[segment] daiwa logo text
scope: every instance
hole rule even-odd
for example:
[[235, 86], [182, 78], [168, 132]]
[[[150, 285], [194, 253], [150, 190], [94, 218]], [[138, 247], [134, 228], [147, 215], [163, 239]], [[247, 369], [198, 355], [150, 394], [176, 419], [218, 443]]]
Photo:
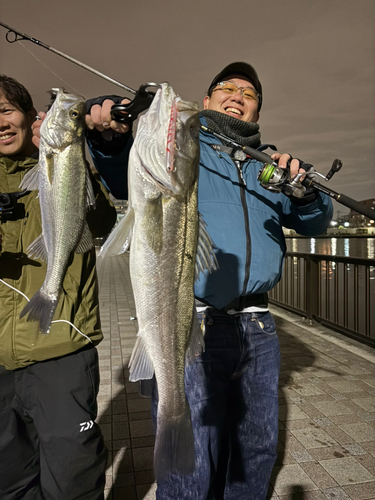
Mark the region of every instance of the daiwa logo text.
[[81, 427], [80, 432], [89, 430], [90, 429], [93, 427], [94, 423], [91, 419], [90, 421], [81, 423], [80, 424]]

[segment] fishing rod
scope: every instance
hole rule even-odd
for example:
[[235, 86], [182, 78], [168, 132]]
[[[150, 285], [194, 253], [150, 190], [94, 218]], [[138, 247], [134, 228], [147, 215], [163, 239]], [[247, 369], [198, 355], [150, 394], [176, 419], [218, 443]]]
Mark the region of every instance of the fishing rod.
[[[233, 146], [239, 151], [243, 151], [246, 155], [259, 161], [263, 164], [257, 176], [261, 186], [268, 190], [276, 192], [282, 192], [287, 195], [302, 198], [307, 188], [315, 189], [326, 194], [338, 202], [374, 221], [375, 217], [375, 211], [371, 208], [341, 193], [338, 193], [322, 185], [314, 180], [315, 176], [322, 178], [326, 181], [330, 180], [334, 174], [342, 168], [343, 163], [340, 159], [335, 159], [330, 170], [326, 176], [316, 171], [312, 165], [306, 172], [296, 174], [298, 175], [291, 180], [289, 168], [283, 169], [267, 154], [257, 150], [248, 146], [243, 146], [226, 136], [216, 132], [201, 124], [202, 130], [211, 134], [224, 142]], [[304, 180], [300, 179], [305, 176]]]
[[[10, 44], [18, 41], [25, 40], [30, 41], [66, 59], [84, 69], [98, 76], [136, 96], [129, 104], [115, 105], [111, 108], [112, 118], [121, 123], [129, 123], [135, 120], [141, 112], [146, 110], [150, 105], [155, 95], [156, 91], [146, 89], [159, 88], [159, 84], [151, 82], [141, 85], [138, 90], [132, 88], [119, 82], [104, 74], [68, 55], [24, 33], [20, 32], [0, 21], [0, 25], [7, 29], [6, 39]], [[122, 112], [126, 111], [126, 115]]]

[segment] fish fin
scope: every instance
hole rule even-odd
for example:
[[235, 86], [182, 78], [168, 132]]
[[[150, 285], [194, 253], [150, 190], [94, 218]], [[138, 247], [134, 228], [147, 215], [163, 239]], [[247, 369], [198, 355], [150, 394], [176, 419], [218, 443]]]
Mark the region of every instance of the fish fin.
[[28, 246], [27, 251], [27, 255], [29, 258], [34, 257], [34, 259], [38, 259], [43, 261], [47, 261], [47, 250], [46, 248], [44, 238], [42, 233]]
[[86, 205], [88, 209], [90, 207], [94, 209], [96, 205], [96, 200], [94, 191], [90, 176], [88, 169], [90, 167], [86, 167]]
[[31, 299], [22, 310], [19, 317], [21, 318], [27, 314], [27, 321], [39, 321], [39, 329], [40, 333], [44, 334], [48, 334], [50, 329], [51, 322], [57, 305], [58, 300], [50, 300], [39, 290]]
[[199, 279], [199, 273], [207, 270], [211, 273], [219, 268], [219, 267], [214, 250], [215, 246], [206, 228], [206, 224], [201, 215], [202, 214], [198, 214], [199, 221], [198, 240], [196, 256], [195, 269], [195, 276], [196, 280]]
[[190, 410], [187, 405], [186, 411], [182, 415], [170, 417], [164, 419], [159, 417], [159, 411], [158, 415], [154, 453], [154, 467], [155, 475], [158, 480], [165, 478], [171, 473], [186, 474], [191, 474], [195, 469], [195, 453], [194, 438], [191, 421]]
[[191, 332], [186, 351], [186, 364], [192, 364], [198, 355], [202, 353], [205, 347], [204, 338], [204, 324], [200, 325], [197, 314], [196, 308], [194, 306], [194, 312]]
[[30, 190], [30, 191], [39, 189], [39, 170], [40, 166], [38, 162], [33, 168], [26, 173], [21, 182], [19, 186], [20, 189], [26, 190]]
[[149, 357], [146, 348], [145, 344], [141, 336], [138, 334], [135, 345], [133, 349], [129, 363], [129, 381], [135, 382], [139, 380], [150, 379], [154, 376], [154, 370], [152, 362]]
[[130, 246], [131, 239], [134, 222], [134, 210], [130, 208], [127, 213], [125, 217], [123, 217], [115, 228], [111, 233], [105, 243], [101, 248], [99, 255], [100, 257], [104, 257], [108, 255], [116, 255], [121, 254], [128, 250]]
[[83, 231], [79, 242], [75, 250], [75, 253], [80, 254], [82, 254], [90, 250], [93, 246], [93, 242], [92, 235], [89, 229], [87, 222], [85, 222], [84, 225]]

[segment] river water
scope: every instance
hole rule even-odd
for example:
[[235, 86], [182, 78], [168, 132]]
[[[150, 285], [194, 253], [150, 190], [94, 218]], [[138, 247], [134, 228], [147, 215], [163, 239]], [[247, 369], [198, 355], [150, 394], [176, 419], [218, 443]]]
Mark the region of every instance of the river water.
[[373, 259], [375, 258], [375, 237], [363, 237], [347, 238], [343, 237], [337, 238], [332, 237], [322, 238], [306, 238], [296, 237], [298, 238], [286, 237], [287, 251], [292, 252], [312, 253], [319, 254], [366, 258]]

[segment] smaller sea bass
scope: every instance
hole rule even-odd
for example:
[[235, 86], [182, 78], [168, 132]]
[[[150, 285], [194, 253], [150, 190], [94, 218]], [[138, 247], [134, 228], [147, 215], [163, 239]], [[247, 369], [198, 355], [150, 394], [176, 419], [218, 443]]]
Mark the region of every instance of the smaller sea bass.
[[86, 212], [89, 206], [95, 205], [95, 198], [84, 154], [85, 103], [83, 98], [64, 93], [62, 89], [53, 89], [57, 94], [54, 102], [41, 126], [40, 137], [39, 163], [23, 178], [19, 188], [31, 190], [38, 189], [42, 223], [42, 233], [27, 249], [28, 256], [47, 261], [47, 270], [45, 279], [40, 289], [22, 310], [20, 316], [28, 315], [27, 321], [39, 321], [40, 332], [44, 334], [48, 333], [58, 300], [71, 252], [84, 253], [93, 247], [92, 237], [86, 222]]
[[129, 365], [131, 381], [152, 378], [155, 371], [159, 397], [154, 458], [154, 470], [157, 478], [164, 477], [173, 472], [188, 474], [195, 470], [195, 452], [189, 405], [185, 394], [184, 373], [186, 362], [192, 362], [204, 346], [203, 333], [198, 323], [194, 301], [194, 282], [200, 271], [217, 267], [212, 242], [198, 213], [197, 191], [199, 163], [199, 123], [198, 105], [178, 98], [169, 83], [163, 83], [157, 92], [147, 113], [140, 118], [137, 133], [130, 154], [128, 175], [129, 201], [128, 212], [108, 239], [102, 250], [102, 255], [122, 253], [130, 245], [129, 265], [139, 330]]

